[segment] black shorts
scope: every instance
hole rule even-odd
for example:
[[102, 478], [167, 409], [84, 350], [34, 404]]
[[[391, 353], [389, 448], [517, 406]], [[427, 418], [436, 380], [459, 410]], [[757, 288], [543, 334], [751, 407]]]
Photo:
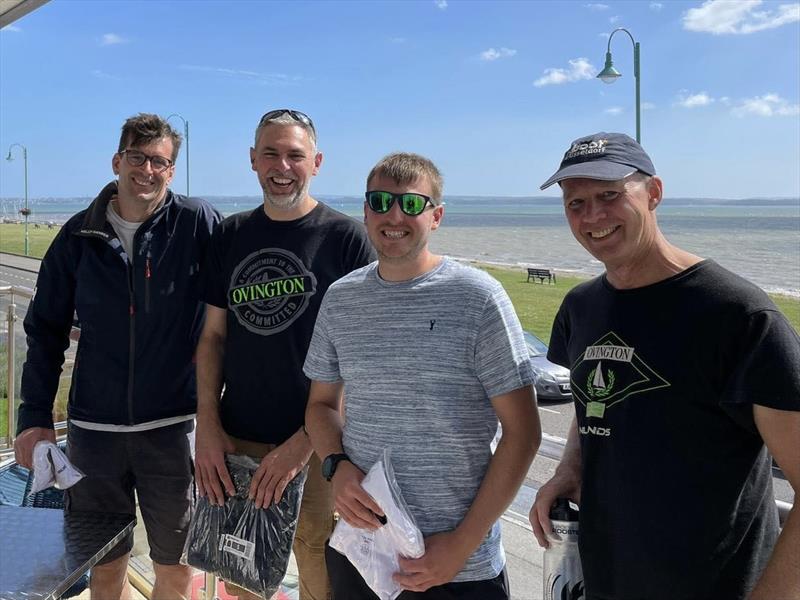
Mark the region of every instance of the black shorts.
[[[424, 592], [403, 591], [395, 600], [509, 600], [510, 594], [506, 570], [504, 569], [496, 578], [486, 580], [463, 582], [454, 582], [431, 588]], [[334, 600], [378, 600], [378, 596], [369, 588], [357, 570], [346, 557], [326, 544], [325, 555]]]
[[[110, 432], [90, 430], [69, 424], [66, 453], [71, 462], [87, 476], [66, 492], [66, 510], [136, 514], [135, 489], [147, 534], [151, 560], [162, 565], [174, 565], [179, 563], [187, 533], [194, 499], [193, 466], [191, 451], [194, 426], [193, 419], [184, 422], [155, 429], [138, 432]], [[132, 531], [100, 563], [106, 563], [130, 553], [133, 546]]]

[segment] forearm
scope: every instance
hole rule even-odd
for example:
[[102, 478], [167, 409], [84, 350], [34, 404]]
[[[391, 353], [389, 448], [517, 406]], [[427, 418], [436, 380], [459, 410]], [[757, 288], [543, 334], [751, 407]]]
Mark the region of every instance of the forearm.
[[[53, 424], [52, 410], [60, 379], [65, 358], [65, 352], [70, 343], [69, 338], [72, 304], [57, 311], [50, 308], [46, 309], [39, 305], [45, 303], [38, 293], [24, 321], [24, 327], [27, 338], [27, 353], [21, 376], [21, 400], [18, 421], [18, 432], [31, 427], [41, 427], [52, 428]], [[69, 310], [70, 317], [60, 318], [60, 313], [66, 314]]]
[[22, 371], [21, 395], [22, 401], [19, 409], [18, 426], [18, 433], [30, 427], [39, 427], [52, 428], [53, 424], [52, 411], [64, 360], [64, 350], [69, 343], [67, 334], [53, 332], [49, 338], [33, 337], [28, 330], [29, 349]]
[[564, 450], [560, 462], [556, 469], [556, 475], [570, 478], [575, 480], [576, 485], [580, 486], [581, 474], [581, 450], [576, 417], [573, 416]]
[[198, 413], [198, 420], [202, 421], [219, 423], [219, 402], [222, 390], [223, 378], [224, 339], [219, 339], [215, 336], [203, 335], [198, 344], [196, 354], [197, 365], [196, 369], [197, 375]]
[[456, 531], [464, 539], [464, 543], [469, 545], [470, 553], [478, 547], [491, 527], [502, 515], [511, 503], [522, 484], [538, 448], [542, 436], [523, 431], [508, 431], [504, 428], [503, 435], [489, 464], [488, 469], [470, 509]]
[[800, 599], [800, 551], [800, 511], [796, 503], [790, 512], [770, 559], [749, 599], [752, 600], [765, 600], [777, 598]]
[[328, 394], [336, 394], [333, 398], [329, 395], [324, 399], [316, 395], [316, 391], [321, 385], [314, 381], [305, 416], [305, 425], [313, 448], [321, 460], [331, 454], [343, 452], [342, 440], [343, 420], [340, 410], [340, 402], [341, 392], [336, 390], [336, 386], [324, 386], [334, 388], [328, 390]]
[[[749, 600], [764, 600], [778, 598], [790, 600], [800, 600], [800, 514], [796, 502], [787, 518], [780, 536], [758, 583]], [[753, 417], [759, 432], [775, 462], [782, 470], [795, 494], [800, 490], [800, 431], [800, 412], [793, 410], [780, 410], [758, 405], [753, 405]]]

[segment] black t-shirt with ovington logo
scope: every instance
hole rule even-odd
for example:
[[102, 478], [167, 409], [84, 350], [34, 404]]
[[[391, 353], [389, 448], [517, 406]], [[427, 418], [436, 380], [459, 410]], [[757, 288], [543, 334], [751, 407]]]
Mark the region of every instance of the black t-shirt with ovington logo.
[[220, 406], [222, 424], [227, 433], [241, 439], [279, 444], [296, 432], [303, 423], [310, 383], [302, 369], [321, 301], [330, 284], [355, 269], [370, 263], [375, 257], [364, 227], [356, 220], [319, 203], [310, 213], [295, 221], [272, 221], [261, 207], [230, 216], [219, 225], [213, 234], [204, 273], [206, 280], [204, 299], [207, 303], [227, 310], [227, 334], [224, 351], [224, 390]]
[[703, 261], [669, 279], [638, 289], [616, 290], [602, 276], [577, 286], [566, 297], [555, 320], [548, 359], [571, 369], [571, 382], [581, 443], [582, 473], [580, 546], [588, 600], [734, 600], [746, 597], [771, 554], [778, 531], [769, 456], [753, 420], [753, 404], [789, 411], [800, 411], [800, 338], [764, 292], [713, 262]]

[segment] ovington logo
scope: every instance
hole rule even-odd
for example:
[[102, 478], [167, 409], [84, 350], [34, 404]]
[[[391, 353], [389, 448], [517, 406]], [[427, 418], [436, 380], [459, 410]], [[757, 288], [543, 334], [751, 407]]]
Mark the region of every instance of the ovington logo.
[[228, 291], [228, 304], [242, 326], [255, 333], [262, 335], [270, 335], [285, 330], [307, 309], [311, 297], [315, 294], [317, 286], [316, 279], [297, 256], [287, 250], [275, 248], [267, 248], [252, 253], [239, 263], [233, 272]]

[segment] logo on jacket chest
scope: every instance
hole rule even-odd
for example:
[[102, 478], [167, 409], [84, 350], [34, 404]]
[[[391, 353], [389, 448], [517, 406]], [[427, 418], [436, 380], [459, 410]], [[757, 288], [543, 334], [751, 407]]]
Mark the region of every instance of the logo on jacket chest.
[[313, 273], [308, 270], [300, 259], [290, 251], [276, 248], [266, 248], [250, 254], [233, 269], [228, 292], [228, 306], [234, 313], [239, 323], [251, 332], [261, 335], [269, 335], [280, 332], [287, 328], [305, 312], [312, 296], [316, 293], [317, 282]]

